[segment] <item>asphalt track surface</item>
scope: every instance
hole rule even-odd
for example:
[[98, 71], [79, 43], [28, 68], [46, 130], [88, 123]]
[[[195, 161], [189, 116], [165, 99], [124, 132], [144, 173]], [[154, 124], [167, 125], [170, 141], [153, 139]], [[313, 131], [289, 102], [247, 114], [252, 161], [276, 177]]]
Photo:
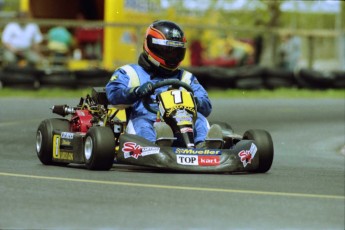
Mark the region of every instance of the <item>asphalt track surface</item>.
[[48, 108], [55, 104], [63, 104], [76, 105], [80, 99], [12, 99], [0, 98], [0, 229], [341, 229], [345, 229], [344, 216], [344, 165], [345, 153], [341, 151], [345, 144], [345, 105], [344, 99], [259, 99], [225, 99], [213, 100], [214, 108], [210, 120], [229, 121], [236, 133], [242, 134], [245, 130], [254, 128], [265, 129], [271, 133], [274, 142], [275, 156], [271, 170], [265, 174], [200, 174], [164, 172], [137, 167], [114, 165], [111, 171], [103, 172], [89, 171], [80, 166], [59, 167], [42, 165], [36, 156], [35, 149], [35, 132], [41, 120], [54, 117]]

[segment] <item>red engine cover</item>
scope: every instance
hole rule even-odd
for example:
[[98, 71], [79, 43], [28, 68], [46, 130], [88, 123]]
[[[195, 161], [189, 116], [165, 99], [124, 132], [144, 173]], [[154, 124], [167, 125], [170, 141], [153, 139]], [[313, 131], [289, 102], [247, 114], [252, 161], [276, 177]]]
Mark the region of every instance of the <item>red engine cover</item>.
[[75, 114], [74, 115], [71, 120], [71, 128], [73, 132], [82, 132], [86, 133], [91, 126], [92, 126], [91, 121], [91, 120], [93, 117], [88, 110], [76, 110]]

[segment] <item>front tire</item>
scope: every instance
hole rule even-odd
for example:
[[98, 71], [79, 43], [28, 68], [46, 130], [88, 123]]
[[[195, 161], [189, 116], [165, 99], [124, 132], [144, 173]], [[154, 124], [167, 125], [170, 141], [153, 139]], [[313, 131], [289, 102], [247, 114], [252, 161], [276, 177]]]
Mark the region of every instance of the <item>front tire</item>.
[[268, 171], [271, 167], [273, 160], [274, 153], [273, 142], [271, 136], [267, 131], [263, 130], [249, 130], [244, 133], [243, 138], [244, 139], [249, 140], [253, 140], [257, 146], [258, 150], [257, 154], [259, 155], [259, 166], [257, 170], [254, 172], [263, 173], [264, 173]]
[[36, 149], [37, 155], [40, 161], [45, 165], [66, 165], [66, 163], [59, 163], [53, 162], [52, 158], [53, 156], [53, 130], [59, 130], [63, 132], [64, 131], [68, 132], [69, 130], [69, 121], [65, 119], [54, 118], [52, 119], [48, 119], [41, 122], [37, 130], [36, 135]]
[[115, 155], [115, 139], [113, 131], [108, 127], [91, 127], [88, 131], [85, 138], [84, 151], [84, 155], [86, 163], [86, 167], [91, 170], [109, 170], [112, 166], [114, 161]]

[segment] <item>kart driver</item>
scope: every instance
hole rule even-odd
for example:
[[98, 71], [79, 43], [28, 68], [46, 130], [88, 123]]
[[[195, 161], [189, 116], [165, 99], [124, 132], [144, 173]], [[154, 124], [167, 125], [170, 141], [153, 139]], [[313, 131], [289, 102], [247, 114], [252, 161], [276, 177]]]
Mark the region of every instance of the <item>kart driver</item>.
[[[106, 91], [107, 97], [110, 103], [118, 106], [123, 105], [128, 106], [132, 106], [132, 108], [127, 127], [127, 133], [139, 135], [153, 142], [156, 142], [156, 133], [153, 126], [157, 116], [145, 109], [141, 100], [144, 97], [153, 93], [152, 86], [156, 83], [168, 79], [177, 79], [189, 84], [193, 90], [197, 106], [197, 117], [194, 130], [196, 148], [201, 148], [205, 147], [205, 139], [209, 129], [209, 125], [206, 117], [211, 113], [212, 107], [210, 100], [206, 91], [199, 83], [196, 77], [188, 71], [179, 68], [180, 63], [184, 59], [186, 50], [186, 39], [184, 33], [180, 27], [173, 22], [161, 20], [153, 22], [147, 29], [143, 47], [143, 51], [140, 56], [137, 64], [126, 65], [119, 68], [114, 72], [110, 80], [106, 86]], [[168, 86], [155, 89], [156, 94], [167, 90]]]

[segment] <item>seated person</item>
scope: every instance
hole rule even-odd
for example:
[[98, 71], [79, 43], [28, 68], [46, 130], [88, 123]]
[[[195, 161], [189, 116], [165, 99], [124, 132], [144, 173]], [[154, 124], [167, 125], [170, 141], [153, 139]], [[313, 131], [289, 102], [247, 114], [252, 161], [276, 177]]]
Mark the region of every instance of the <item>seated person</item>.
[[[4, 55], [3, 59], [5, 63], [12, 64], [17, 64], [20, 59], [25, 59], [30, 66], [35, 66], [41, 59], [39, 51], [39, 45], [42, 41], [43, 37], [37, 24], [31, 23], [26, 24], [22, 21], [18, 22], [11, 22], [5, 26], [2, 35], [2, 41], [4, 49]], [[19, 19], [23, 20], [27, 18], [29, 14], [21, 12], [18, 16]]]
[[71, 34], [66, 28], [61, 26], [51, 28], [48, 32], [48, 50], [52, 52], [54, 59], [54, 63], [57, 64], [61, 64], [63, 63], [63, 59], [67, 57], [70, 51], [70, 49], [73, 44], [73, 38]]

